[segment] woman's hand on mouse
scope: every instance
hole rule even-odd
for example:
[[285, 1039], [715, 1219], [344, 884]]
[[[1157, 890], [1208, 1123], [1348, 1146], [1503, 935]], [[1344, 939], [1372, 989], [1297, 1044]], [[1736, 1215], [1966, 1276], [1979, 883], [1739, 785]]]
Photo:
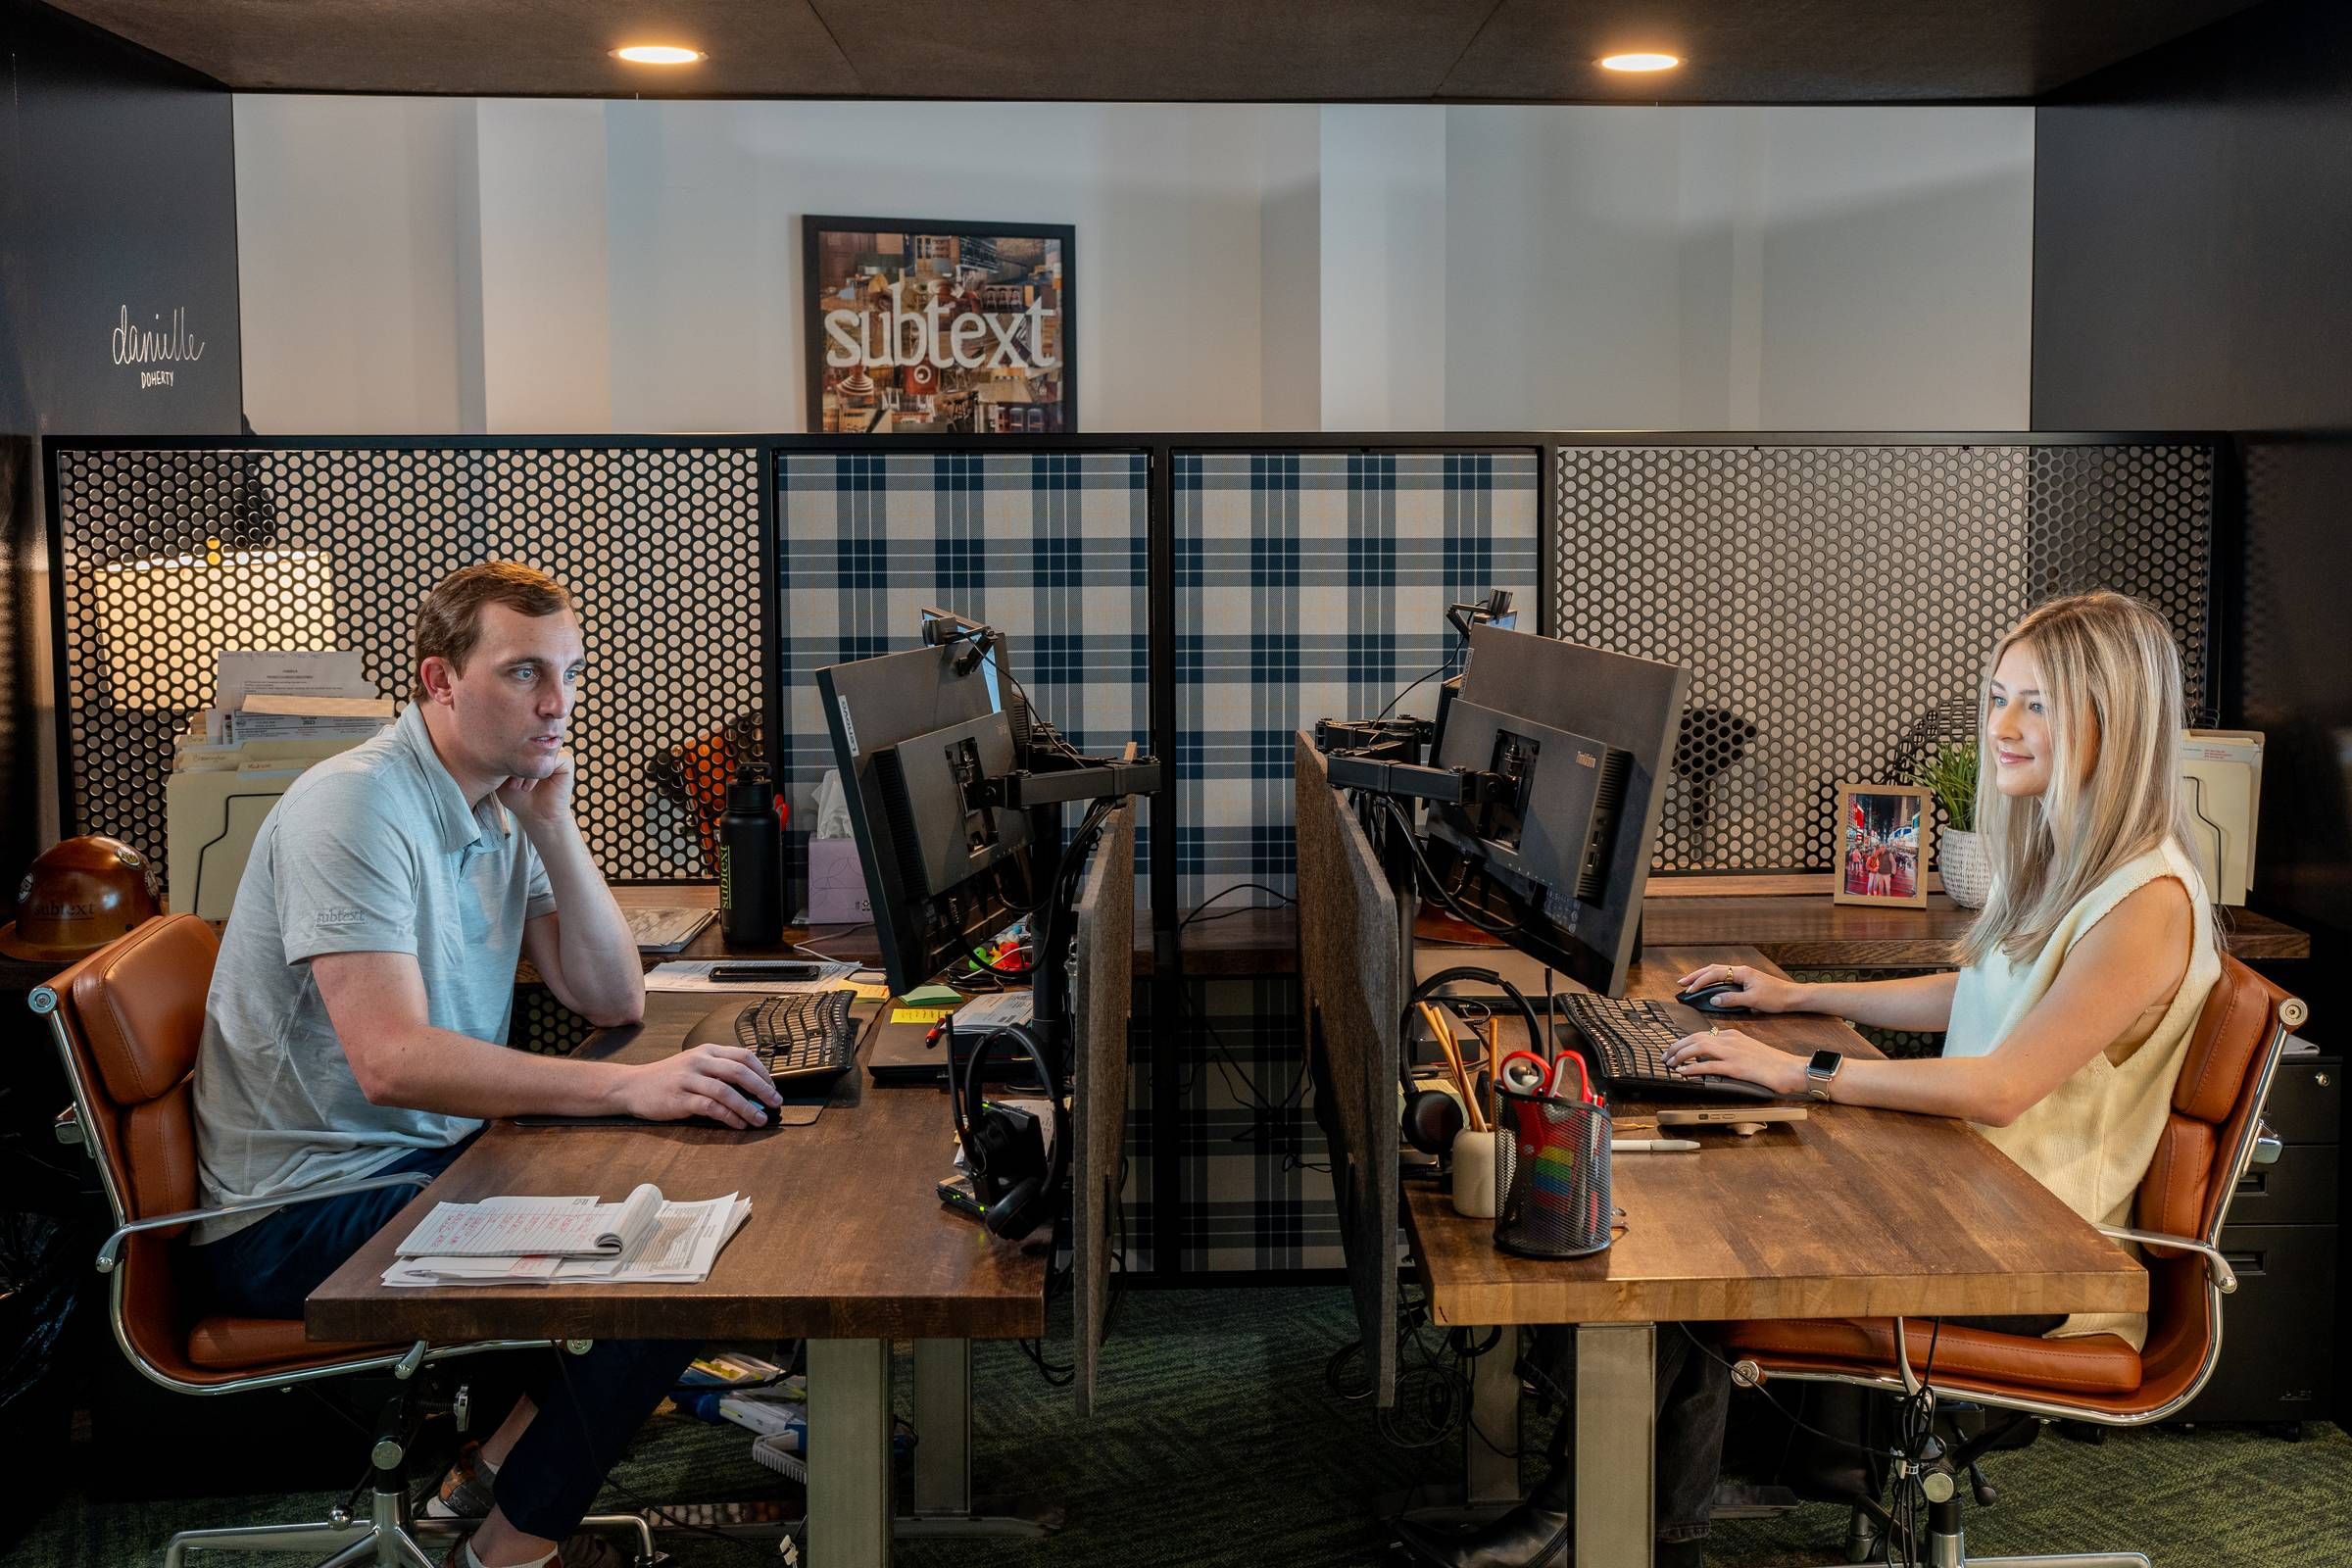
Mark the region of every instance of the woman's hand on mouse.
[[1786, 1012], [1806, 1010], [1802, 989], [1792, 982], [1747, 965], [1712, 963], [1701, 966], [1683, 976], [1677, 986], [1678, 993], [1686, 994], [1711, 985], [1730, 984], [1740, 988], [1717, 996], [1713, 1004], [1720, 1007], [1737, 1007], [1758, 1012]]

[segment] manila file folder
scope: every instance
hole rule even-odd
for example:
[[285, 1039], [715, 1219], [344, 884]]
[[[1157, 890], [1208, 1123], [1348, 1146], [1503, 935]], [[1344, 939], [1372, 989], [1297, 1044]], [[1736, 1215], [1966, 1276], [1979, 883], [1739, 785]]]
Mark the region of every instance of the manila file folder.
[[252, 742], [246, 759], [235, 771], [174, 772], [166, 783], [166, 822], [170, 908], [215, 921], [226, 920], [260, 826], [293, 781], [318, 760], [358, 744], [357, 740]]

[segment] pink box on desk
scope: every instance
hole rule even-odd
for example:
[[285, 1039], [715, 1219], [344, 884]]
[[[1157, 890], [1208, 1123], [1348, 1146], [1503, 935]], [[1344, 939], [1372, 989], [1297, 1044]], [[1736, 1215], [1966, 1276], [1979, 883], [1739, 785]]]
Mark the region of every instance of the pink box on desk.
[[872, 908], [856, 843], [852, 838], [809, 838], [808, 843], [808, 923], [814, 925], [861, 923], [872, 919]]

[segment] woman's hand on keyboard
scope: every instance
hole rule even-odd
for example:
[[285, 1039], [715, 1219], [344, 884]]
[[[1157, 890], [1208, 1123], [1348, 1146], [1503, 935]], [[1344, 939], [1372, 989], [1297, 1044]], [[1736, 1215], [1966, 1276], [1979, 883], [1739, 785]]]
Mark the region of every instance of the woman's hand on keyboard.
[[1676, 985], [1678, 993], [1688, 993], [1708, 986], [1728, 983], [1740, 989], [1722, 994], [1715, 1000], [1718, 1006], [1737, 1007], [1758, 1012], [1805, 1011], [1799, 987], [1788, 980], [1747, 965], [1709, 963], [1685, 974]]
[[1800, 1096], [1806, 1092], [1805, 1072], [1806, 1058], [1759, 1042], [1734, 1029], [1722, 1028], [1694, 1034], [1679, 1041], [1664, 1055], [1670, 1071], [1682, 1077], [1721, 1076], [1754, 1083], [1783, 1096]]
[[731, 1127], [748, 1128], [766, 1124], [781, 1098], [754, 1051], [736, 1046], [702, 1044], [654, 1062], [626, 1068], [616, 1096], [623, 1111], [642, 1120], [668, 1121], [701, 1115]]

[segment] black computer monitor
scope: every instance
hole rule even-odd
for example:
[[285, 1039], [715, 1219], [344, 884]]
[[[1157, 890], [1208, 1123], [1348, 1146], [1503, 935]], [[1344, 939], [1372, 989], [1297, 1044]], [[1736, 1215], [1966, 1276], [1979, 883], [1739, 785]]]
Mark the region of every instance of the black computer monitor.
[[1474, 626], [1461, 693], [1450, 705], [1434, 764], [1502, 775], [1510, 786], [1473, 805], [1432, 805], [1427, 833], [1430, 867], [1450, 900], [1480, 917], [1479, 923], [1592, 990], [1621, 997], [1638, 941], [1641, 910], [1689, 675], [1683, 667], [1485, 624]]
[[997, 637], [984, 653], [962, 640], [823, 667], [815, 674], [865, 880], [884, 967], [894, 992], [913, 990], [1006, 928], [1037, 903], [1060, 849], [1050, 833], [1042, 841], [1031, 812], [988, 803], [981, 786], [1013, 772], [1019, 764], [1012, 714], [1005, 712], [1000, 681], [1010, 678], [1005, 640]]

